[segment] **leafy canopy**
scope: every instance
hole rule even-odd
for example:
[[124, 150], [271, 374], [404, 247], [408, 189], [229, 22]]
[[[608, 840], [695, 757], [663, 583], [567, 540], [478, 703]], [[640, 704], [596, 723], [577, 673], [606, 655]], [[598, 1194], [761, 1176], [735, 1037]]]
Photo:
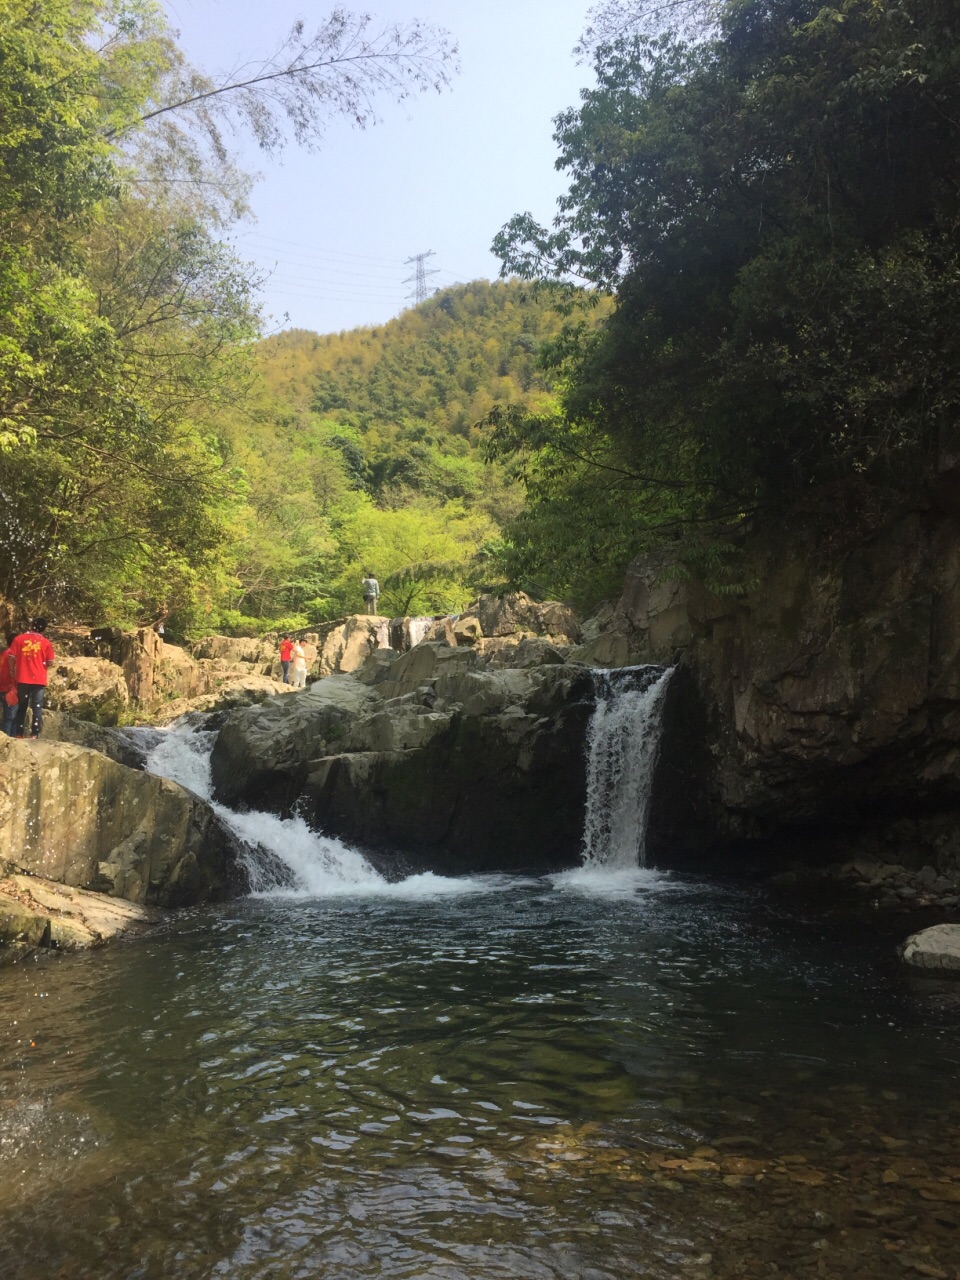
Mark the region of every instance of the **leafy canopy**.
[[[847, 0], [827, 6], [808, 0], [728, 0], [703, 38], [691, 41], [670, 33], [619, 36], [595, 51], [597, 84], [555, 122], [560, 166], [571, 178], [552, 229], [541, 228], [527, 213], [513, 218], [494, 241], [506, 270], [531, 279], [577, 277], [616, 294], [616, 310], [598, 334], [583, 331], [551, 352], [563, 388], [558, 416], [497, 418], [491, 447], [519, 457], [533, 502], [513, 531], [507, 560], [513, 575], [544, 574], [552, 588], [589, 596], [636, 551], [666, 539], [691, 549], [724, 541], [746, 518], [766, 519], [793, 510], [824, 521], [840, 494], [887, 492], [891, 502], [928, 484], [956, 428], [960, 373], [957, 345], [960, 256], [960, 12], [947, 0]], [[590, 506], [585, 528], [576, 513]]]
[[[259, 328], [256, 275], [221, 241], [223, 228], [244, 212], [248, 180], [233, 167], [224, 139], [236, 124], [250, 128], [263, 148], [276, 151], [289, 133], [302, 145], [318, 144], [329, 116], [346, 113], [361, 126], [374, 120], [380, 102], [446, 86], [456, 65], [456, 49], [445, 32], [417, 22], [379, 28], [369, 19], [337, 8], [313, 34], [300, 23], [275, 51], [237, 78], [215, 81], [187, 65], [153, 0], [5, 0], [0, 36], [0, 595], [26, 609], [63, 608], [98, 621], [129, 622], [174, 613], [181, 630], [212, 620], [234, 586], [235, 539], [244, 542], [240, 513], [251, 482], [230, 453], [220, 422], [245, 401], [255, 376], [250, 350]], [[290, 572], [326, 544], [315, 537], [291, 556]]]

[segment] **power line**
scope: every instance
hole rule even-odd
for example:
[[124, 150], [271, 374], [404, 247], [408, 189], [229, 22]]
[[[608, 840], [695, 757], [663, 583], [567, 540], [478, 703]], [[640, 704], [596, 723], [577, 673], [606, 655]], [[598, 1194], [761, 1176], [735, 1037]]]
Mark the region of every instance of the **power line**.
[[388, 273], [371, 273], [347, 271], [315, 263], [302, 263], [284, 256], [280, 258], [274, 258], [271, 262], [263, 260], [254, 263], [259, 269], [273, 273], [278, 270], [291, 270], [296, 272], [299, 278], [308, 275], [320, 278], [342, 278], [343, 283], [351, 283], [355, 281], [373, 281], [399, 288], [404, 282]]
[[403, 281], [403, 283], [414, 283], [414, 290], [406, 297], [414, 299], [416, 306], [425, 301], [428, 296], [426, 280], [427, 275], [434, 275], [439, 273], [438, 269], [427, 270], [424, 265], [426, 260], [436, 254], [431, 250], [411, 257], [405, 261], [405, 265], [415, 264], [414, 274]]
[[322, 278], [312, 278], [302, 275], [294, 275], [281, 272], [270, 272], [266, 276], [261, 287], [268, 287], [273, 283], [289, 285], [310, 289], [349, 291], [358, 294], [374, 294], [380, 296], [401, 298], [405, 296], [399, 292], [399, 286], [386, 281], [379, 285], [355, 284], [350, 281]]
[[305, 251], [308, 256], [318, 256], [317, 250], [321, 251], [319, 256], [332, 256], [352, 258], [364, 261], [395, 266], [399, 265], [399, 260], [395, 259], [369, 255], [363, 255], [316, 245], [308, 245], [301, 242], [294, 242], [256, 232], [239, 232], [238, 238], [271, 242]]
[[307, 301], [328, 301], [361, 302], [373, 305], [380, 303], [396, 306], [399, 300], [395, 297], [373, 295], [341, 294], [316, 291], [302, 292], [286, 287], [281, 289], [272, 289], [267, 296], [267, 302], [272, 297], [288, 297], [297, 298]]

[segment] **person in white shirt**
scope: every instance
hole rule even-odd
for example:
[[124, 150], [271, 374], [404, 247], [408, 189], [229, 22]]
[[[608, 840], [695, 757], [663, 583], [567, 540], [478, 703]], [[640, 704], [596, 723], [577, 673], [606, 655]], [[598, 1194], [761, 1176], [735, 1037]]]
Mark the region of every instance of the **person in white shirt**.
[[380, 592], [379, 585], [376, 578], [369, 574], [362, 580], [362, 587], [366, 613], [372, 615], [377, 614], [378, 600]]
[[298, 639], [293, 646], [292, 683], [294, 688], [305, 688], [306, 684], [307, 668], [306, 653], [301, 643]]

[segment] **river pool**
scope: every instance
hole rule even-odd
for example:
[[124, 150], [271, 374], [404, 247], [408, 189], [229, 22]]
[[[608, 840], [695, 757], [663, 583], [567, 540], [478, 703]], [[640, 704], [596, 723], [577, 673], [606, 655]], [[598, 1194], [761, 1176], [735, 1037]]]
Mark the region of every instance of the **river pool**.
[[757, 891], [636, 871], [533, 879], [413, 880], [325, 898], [277, 894], [179, 915], [163, 932], [96, 952], [0, 969], [0, 1274], [7, 1280], [402, 1278], [406, 1280], [611, 1280], [746, 1276], [908, 1277], [960, 1275], [960, 985], [911, 977], [898, 966], [892, 939], [873, 926], [809, 914]]

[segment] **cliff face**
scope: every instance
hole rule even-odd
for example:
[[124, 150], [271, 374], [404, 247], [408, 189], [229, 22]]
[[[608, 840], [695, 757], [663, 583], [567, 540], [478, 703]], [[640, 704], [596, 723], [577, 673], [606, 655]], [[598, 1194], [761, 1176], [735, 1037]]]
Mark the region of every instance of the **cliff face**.
[[668, 861], [719, 844], [761, 840], [776, 844], [832, 836], [874, 846], [915, 844], [914, 856], [944, 866], [960, 860], [960, 524], [930, 512], [915, 512], [892, 523], [871, 539], [840, 552], [819, 547], [812, 536], [780, 537], [745, 545], [742, 592], [718, 596], [695, 578], [677, 579], [665, 562], [634, 563], [609, 629], [581, 653], [594, 660], [679, 662], [681, 669], [671, 694], [651, 843]]

